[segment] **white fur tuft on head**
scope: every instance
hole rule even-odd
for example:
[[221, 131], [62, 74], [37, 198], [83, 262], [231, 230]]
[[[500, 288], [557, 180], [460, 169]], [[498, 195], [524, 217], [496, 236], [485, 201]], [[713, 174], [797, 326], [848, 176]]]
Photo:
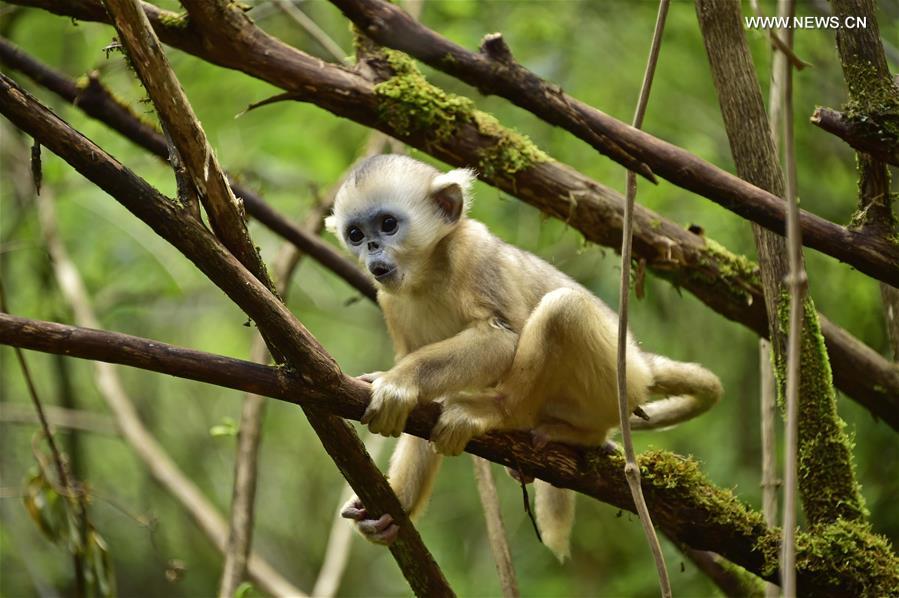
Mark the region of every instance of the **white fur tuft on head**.
[[476, 179], [477, 175], [475, 170], [467, 168], [459, 168], [438, 175], [432, 180], [430, 190], [431, 194], [436, 192], [451, 185], [458, 185], [462, 191], [463, 197], [463, 213], [467, 212], [470, 206], [472, 199], [471, 189]]
[[329, 232], [333, 234], [338, 235], [337, 225], [338, 227], [337, 217], [332, 214], [325, 218], [324, 223], [325, 229]]

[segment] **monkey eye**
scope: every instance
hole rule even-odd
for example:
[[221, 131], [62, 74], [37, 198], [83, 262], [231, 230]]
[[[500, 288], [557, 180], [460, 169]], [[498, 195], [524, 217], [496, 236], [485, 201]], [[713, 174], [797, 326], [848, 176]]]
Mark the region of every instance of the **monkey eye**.
[[347, 236], [352, 244], [357, 245], [363, 241], [364, 237], [364, 233], [358, 227], [354, 226], [349, 228], [347, 232]]
[[398, 227], [398, 223], [396, 218], [392, 216], [388, 215], [382, 221], [381, 226], [382, 232], [389, 234], [395, 233]]

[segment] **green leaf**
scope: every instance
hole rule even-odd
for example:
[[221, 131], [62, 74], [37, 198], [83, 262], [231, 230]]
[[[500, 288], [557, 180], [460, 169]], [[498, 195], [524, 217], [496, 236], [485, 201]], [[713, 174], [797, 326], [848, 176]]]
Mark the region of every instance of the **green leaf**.
[[238, 586], [234, 591], [233, 598], [249, 598], [252, 594], [254, 589], [252, 583], [245, 581]]
[[211, 427], [209, 432], [212, 437], [236, 437], [238, 432], [238, 427], [234, 419], [230, 417], [223, 417], [220, 423]]

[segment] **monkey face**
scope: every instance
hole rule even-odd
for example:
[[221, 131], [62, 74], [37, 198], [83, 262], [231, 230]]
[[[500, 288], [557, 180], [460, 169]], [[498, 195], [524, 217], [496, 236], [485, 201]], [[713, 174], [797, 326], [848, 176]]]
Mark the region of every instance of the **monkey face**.
[[458, 169], [442, 174], [431, 166], [405, 156], [393, 155], [379, 155], [367, 159], [350, 171], [336, 196], [333, 213], [324, 223], [358, 259], [381, 288], [392, 293], [424, 283], [427, 276], [436, 274], [427, 265], [434, 248], [463, 218], [468, 202], [468, 192], [475, 173], [466, 169]]
[[408, 235], [408, 217], [399, 210], [377, 207], [362, 213], [354, 214], [347, 222], [341, 232], [345, 244], [374, 278], [378, 284], [388, 288], [398, 287], [403, 282], [404, 272], [400, 265], [403, 245]]

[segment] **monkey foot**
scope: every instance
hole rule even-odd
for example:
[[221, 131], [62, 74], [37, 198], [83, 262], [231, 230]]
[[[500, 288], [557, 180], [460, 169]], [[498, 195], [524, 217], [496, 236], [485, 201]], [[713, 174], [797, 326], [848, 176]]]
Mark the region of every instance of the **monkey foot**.
[[378, 519], [367, 518], [367, 511], [358, 498], [353, 498], [346, 504], [341, 512], [342, 517], [353, 520], [358, 531], [368, 540], [374, 543], [386, 545], [392, 544], [398, 536], [399, 526], [395, 524], [391, 515], [385, 513]]

